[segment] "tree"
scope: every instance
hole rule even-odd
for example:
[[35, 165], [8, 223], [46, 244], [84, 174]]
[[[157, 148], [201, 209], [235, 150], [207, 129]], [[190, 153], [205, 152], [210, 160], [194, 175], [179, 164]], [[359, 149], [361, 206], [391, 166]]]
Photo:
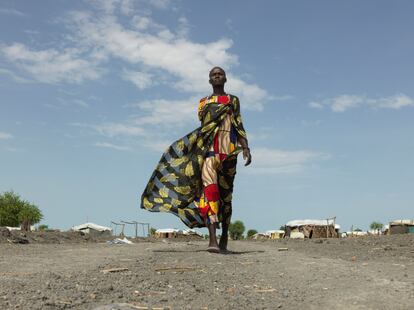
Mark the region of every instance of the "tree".
[[25, 202], [22, 209], [20, 211], [18, 215], [18, 218], [21, 225], [22, 230], [26, 231], [30, 231], [30, 226], [39, 222], [43, 217], [43, 216], [39, 208], [33, 204], [26, 202]]
[[19, 222], [18, 215], [24, 204], [24, 202], [16, 192], [15, 194], [12, 190], [4, 193], [0, 196], [0, 226], [8, 226], [15, 227], [19, 226]]
[[150, 236], [154, 236], [156, 232], [156, 229], [152, 227], [150, 229]]
[[375, 230], [379, 233], [382, 229], [383, 228], [383, 224], [379, 222], [374, 221], [374, 223], [373, 221], [370, 225], [370, 229]]
[[35, 205], [27, 201], [20, 198], [20, 196], [12, 191], [8, 191], [3, 193], [0, 197], [0, 226], [10, 226], [15, 227], [21, 225], [22, 229], [27, 231], [30, 230], [30, 226], [39, 222], [43, 217], [42, 213], [39, 208]]
[[41, 224], [43, 225], [39, 225], [38, 230], [41, 231], [45, 231], [49, 230], [49, 226], [45, 224]]
[[254, 229], [251, 229], [247, 231], [247, 238], [252, 238], [256, 233], [257, 235], [258, 231]]
[[286, 231], [286, 226], [285, 225], [281, 225], [279, 229], [280, 230]]
[[229, 225], [229, 231], [230, 237], [234, 240], [238, 240], [243, 238], [243, 234], [245, 230], [245, 227], [242, 221], [237, 220]]

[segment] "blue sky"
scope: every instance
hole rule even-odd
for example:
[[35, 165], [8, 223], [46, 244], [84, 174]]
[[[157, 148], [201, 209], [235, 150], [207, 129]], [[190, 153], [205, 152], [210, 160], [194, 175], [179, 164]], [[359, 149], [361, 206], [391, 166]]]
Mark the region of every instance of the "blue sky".
[[414, 184], [414, 145], [412, 137], [414, 130], [414, 76], [413, 3], [409, 1], [182, 1], [157, 0], [65, 1], [4, 1], [0, 6], [0, 191], [13, 190], [40, 206], [48, 226], [65, 229], [88, 220], [107, 226], [111, 220], [136, 220], [150, 223], [155, 227], [184, 227], [179, 219], [170, 214], [150, 213], [139, 209], [139, 198], [164, 148], [198, 126], [196, 112], [198, 100], [211, 92], [208, 82], [208, 70], [216, 64], [225, 68], [228, 75], [227, 91], [239, 96], [254, 162], [247, 168], [240, 164], [235, 184], [233, 218], [242, 220], [247, 227], [262, 231], [276, 228], [292, 219], [336, 217], [345, 231], [352, 225], [366, 229], [373, 220], [385, 222], [401, 218], [413, 218]]

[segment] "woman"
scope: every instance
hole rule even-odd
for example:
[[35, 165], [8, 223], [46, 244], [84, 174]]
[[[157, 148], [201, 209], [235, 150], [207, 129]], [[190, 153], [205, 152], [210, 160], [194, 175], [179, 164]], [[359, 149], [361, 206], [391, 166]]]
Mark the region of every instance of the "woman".
[[[207, 251], [217, 253], [227, 251], [228, 227], [230, 223], [232, 210], [232, 197], [234, 178], [236, 173], [237, 155], [242, 151], [246, 166], [251, 163], [251, 156], [245, 131], [241, 120], [239, 99], [235, 96], [225, 93], [223, 85], [227, 82], [225, 71], [219, 67], [214, 67], [209, 74], [209, 82], [214, 90], [211, 95], [200, 100], [198, 114], [201, 123], [200, 127], [172, 144], [163, 155], [158, 165], [153, 173], [141, 198], [141, 208], [154, 212], [169, 212], [178, 216], [189, 227], [208, 227], [210, 242]], [[220, 222], [222, 223], [222, 232], [219, 245], [217, 242], [216, 231]]]

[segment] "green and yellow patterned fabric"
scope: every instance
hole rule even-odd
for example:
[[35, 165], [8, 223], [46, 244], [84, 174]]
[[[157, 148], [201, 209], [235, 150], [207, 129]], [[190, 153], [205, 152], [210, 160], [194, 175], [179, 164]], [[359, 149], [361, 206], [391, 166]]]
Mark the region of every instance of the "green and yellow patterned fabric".
[[[154, 171], [141, 197], [141, 208], [154, 212], [169, 212], [175, 214], [189, 227], [204, 227], [205, 224], [194, 201], [198, 199], [202, 194], [203, 187], [201, 179], [201, 169], [208, 150], [211, 145], [221, 123], [227, 114], [231, 114], [231, 121], [239, 136], [246, 137], [240, 114], [240, 103], [236, 96], [231, 95], [229, 104], [218, 104], [217, 100], [212, 96], [201, 99], [199, 104], [198, 115], [201, 122], [201, 126], [175, 142], [165, 151]], [[231, 200], [237, 155], [242, 150], [237, 147], [223, 163], [220, 179], [223, 188], [222, 199], [223, 205], [222, 212], [226, 212], [231, 206]], [[219, 219], [223, 220], [223, 214], [219, 214]]]

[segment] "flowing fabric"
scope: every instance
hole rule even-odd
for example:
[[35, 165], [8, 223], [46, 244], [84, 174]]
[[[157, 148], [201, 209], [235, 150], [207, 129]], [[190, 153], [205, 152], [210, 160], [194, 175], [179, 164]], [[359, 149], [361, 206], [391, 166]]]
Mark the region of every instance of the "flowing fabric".
[[[232, 126], [239, 136], [246, 137], [240, 113], [240, 103], [236, 96], [228, 95], [229, 99], [228, 104], [221, 104], [216, 96], [207, 97], [202, 99], [199, 106], [198, 115], [201, 122], [201, 126], [173, 143], [162, 156], [147, 185], [141, 197], [141, 208], [154, 212], [167, 212], [175, 214], [189, 227], [204, 227], [206, 224], [197, 202], [203, 194], [203, 186], [201, 178], [201, 170], [209, 150], [213, 143], [221, 123], [230, 113]], [[218, 217], [220, 221], [230, 220], [233, 182], [236, 171], [237, 154], [242, 150], [238, 147], [234, 149], [221, 164], [218, 170], [218, 180], [222, 205], [219, 211]]]

